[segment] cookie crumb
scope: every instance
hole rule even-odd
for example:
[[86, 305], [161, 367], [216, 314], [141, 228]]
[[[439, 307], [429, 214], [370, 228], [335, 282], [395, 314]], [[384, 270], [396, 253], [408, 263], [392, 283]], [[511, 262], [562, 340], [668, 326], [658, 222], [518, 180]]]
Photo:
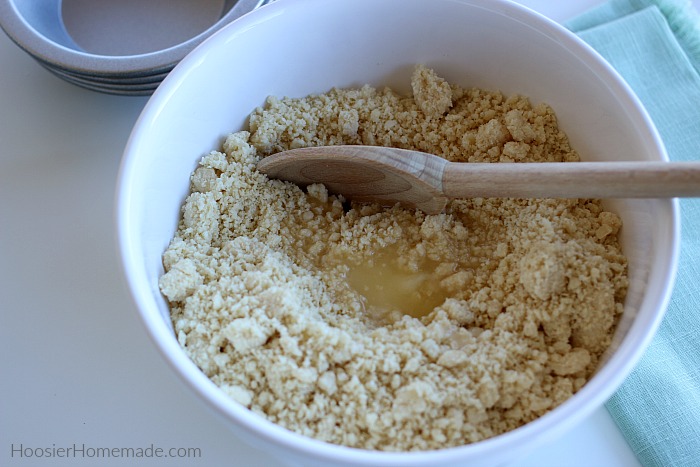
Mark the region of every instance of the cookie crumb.
[[415, 69], [411, 81], [411, 86], [416, 104], [421, 111], [429, 118], [438, 118], [444, 115], [452, 106], [452, 91], [450, 85], [444, 79], [440, 77], [432, 70], [422, 65], [415, 66]]

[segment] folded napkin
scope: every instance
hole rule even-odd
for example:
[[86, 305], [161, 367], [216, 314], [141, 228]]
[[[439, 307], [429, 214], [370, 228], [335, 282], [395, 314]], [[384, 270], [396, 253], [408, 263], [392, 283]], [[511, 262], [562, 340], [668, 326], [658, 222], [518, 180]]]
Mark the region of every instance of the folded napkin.
[[[700, 466], [700, 199], [682, 199], [681, 204], [682, 241], [679, 269], [669, 308], [658, 332], [639, 364], [606, 406], [641, 463], [648, 466]], [[688, 1], [613, 0], [571, 20], [566, 25], [607, 59], [627, 81], [648, 110], [661, 135], [672, 161], [700, 160], [700, 18]]]

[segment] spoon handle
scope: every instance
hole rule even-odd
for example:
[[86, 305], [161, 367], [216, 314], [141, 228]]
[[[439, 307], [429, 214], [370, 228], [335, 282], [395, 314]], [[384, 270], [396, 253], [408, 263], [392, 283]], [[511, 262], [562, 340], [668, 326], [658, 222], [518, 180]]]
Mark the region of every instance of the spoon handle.
[[490, 197], [513, 198], [647, 198], [700, 197], [700, 162], [635, 162], [525, 163], [449, 163], [445, 167], [442, 179], [443, 193], [449, 198]]

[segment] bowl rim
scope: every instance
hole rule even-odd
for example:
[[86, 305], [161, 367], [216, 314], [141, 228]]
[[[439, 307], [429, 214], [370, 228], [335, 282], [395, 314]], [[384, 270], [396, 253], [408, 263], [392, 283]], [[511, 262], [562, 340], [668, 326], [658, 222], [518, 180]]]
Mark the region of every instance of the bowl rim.
[[[115, 212], [118, 231], [117, 239], [122, 268], [139, 315], [157, 349], [186, 385], [217, 414], [259, 437], [288, 450], [329, 462], [342, 462], [382, 466], [397, 465], [408, 466], [460, 461], [485, 455], [496, 456], [516, 446], [530, 450], [559, 435], [589, 416], [613, 394], [637, 364], [661, 323], [671, 295], [676, 274], [680, 245], [680, 209], [677, 199], [659, 200], [669, 217], [663, 235], [669, 240], [665, 246], [663, 267], [650, 271], [650, 281], [657, 281], [657, 294], [647, 294], [642, 306], [653, 310], [651, 322], [633, 324], [621, 345], [610, 359], [586, 385], [572, 397], [545, 415], [516, 429], [476, 443], [431, 451], [407, 452], [380, 452], [335, 445], [294, 433], [255, 414], [234, 402], [212, 383], [183, 352], [171, 330], [167, 328], [157, 310], [150, 309], [146, 272], [133, 270], [136, 258], [134, 241], [130, 236], [129, 206], [131, 202], [129, 187], [136, 159], [135, 149], [150, 123], [159, 113], [178, 86], [187, 77], [188, 67], [204, 59], [211, 47], [219, 47], [239, 31], [251, 27], [279, 13], [282, 8], [291, 8], [303, 3], [319, 6], [324, 0], [277, 0], [268, 7], [256, 10], [238, 19], [210, 37], [177, 65], [149, 100], [137, 121], [127, 143], [118, 176]], [[655, 152], [663, 160], [668, 160], [664, 144], [646, 109], [630, 87], [612, 66], [584, 41], [561, 25], [526, 7], [507, 0], [451, 0], [504, 14], [537, 26], [561, 41], [592, 69], [606, 76], [607, 83], [633, 110], [653, 139]], [[558, 426], [557, 434], [553, 434], [552, 426]]]

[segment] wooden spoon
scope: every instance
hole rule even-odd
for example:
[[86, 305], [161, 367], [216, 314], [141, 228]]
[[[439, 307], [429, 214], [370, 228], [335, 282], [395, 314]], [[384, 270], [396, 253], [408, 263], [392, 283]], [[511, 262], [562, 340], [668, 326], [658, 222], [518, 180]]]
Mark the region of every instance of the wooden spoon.
[[257, 168], [270, 177], [290, 181], [303, 186], [315, 183], [323, 183], [329, 191], [353, 200], [391, 205], [397, 203], [432, 214], [441, 213], [449, 199], [483, 197], [514, 198], [656, 198], [700, 196], [700, 163], [639, 162], [513, 163], [453, 163], [434, 155], [410, 150], [371, 146], [350, 145], [301, 148], [282, 152], [266, 157], [258, 163]]

